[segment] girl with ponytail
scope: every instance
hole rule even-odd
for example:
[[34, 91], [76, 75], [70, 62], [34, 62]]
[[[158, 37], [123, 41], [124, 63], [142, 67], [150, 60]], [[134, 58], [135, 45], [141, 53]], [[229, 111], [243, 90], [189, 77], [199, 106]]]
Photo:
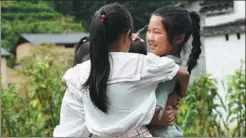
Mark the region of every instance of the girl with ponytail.
[[[200, 29], [200, 18], [198, 14], [194, 11], [190, 12], [180, 7], [172, 6], [158, 8], [152, 15], [149, 22], [147, 34], [147, 39], [151, 52], [159, 56], [164, 56], [174, 60], [177, 64], [181, 65], [182, 62], [181, 57], [181, 51], [185, 49], [186, 43], [192, 34], [193, 39], [192, 43], [192, 47], [187, 64], [187, 70], [190, 74], [192, 70], [197, 64], [197, 61], [201, 52]], [[180, 93], [179, 87], [184, 84], [177, 82], [176, 78], [172, 80], [160, 83], [156, 90], [156, 99], [157, 97], [156, 111], [155, 115], [149, 127], [151, 134], [156, 137], [178, 137], [183, 136], [182, 130], [175, 124], [171, 124], [170, 120], [174, 120], [174, 114], [169, 119], [170, 126], [166, 126], [165, 121], [167, 118], [165, 111], [173, 108], [177, 106], [177, 101], [179, 101], [179, 97], [182, 97], [186, 95], [185, 93]]]

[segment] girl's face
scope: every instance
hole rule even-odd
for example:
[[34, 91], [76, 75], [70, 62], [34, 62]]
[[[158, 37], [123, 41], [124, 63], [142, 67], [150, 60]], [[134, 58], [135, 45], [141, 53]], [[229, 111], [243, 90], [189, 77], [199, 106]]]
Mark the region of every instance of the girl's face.
[[172, 48], [169, 42], [167, 34], [162, 22], [162, 18], [160, 16], [152, 15], [152, 16], [149, 22], [147, 34], [147, 40], [150, 47], [150, 51], [155, 54], [159, 56], [164, 56], [170, 53], [172, 49]]

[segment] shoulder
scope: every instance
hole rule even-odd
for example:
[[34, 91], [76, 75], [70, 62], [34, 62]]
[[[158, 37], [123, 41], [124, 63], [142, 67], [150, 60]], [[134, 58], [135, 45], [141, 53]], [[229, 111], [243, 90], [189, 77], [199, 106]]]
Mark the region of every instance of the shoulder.
[[152, 53], [149, 53], [144, 57], [143, 58], [145, 65], [146, 68], [150, 68], [156, 70], [154, 69], [159, 69], [169, 67], [169, 65], [171, 65], [175, 64], [175, 61], [173, 59], [163, 56], [165, 57], [161, 57], [156, 55]]
[[68, 83], [71, 84], [75, 85], [79, 87], [83, 86], [82, 85], [88, 77], [89, 75], [90, 67], [90, 63], [91, 62], [88, 61], [84, 62], [73, 67], [68, 69], [67, 70], [64, 75], [63, 78], [67, 84], [68, 86]]

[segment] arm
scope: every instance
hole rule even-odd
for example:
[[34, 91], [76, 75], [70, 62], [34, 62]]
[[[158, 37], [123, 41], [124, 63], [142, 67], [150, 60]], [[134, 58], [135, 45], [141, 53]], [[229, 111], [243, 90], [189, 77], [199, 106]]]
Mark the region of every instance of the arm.
[[180, 68], [175, 76], [175, 77], [177, 80], [180, 87], [180, 96], [183, 97], [187, 95], [187, 91], [189, 82], [190, 75], [189, 75], [188, 71], [181, 67]]
[[65, 84], [67, 88], [65, 92], [63, 97], [62, 102], [60, 113], [60, 119], [59, 123], [55, 128], [53, 132], [53, 136], [56, 137], [79, 137], [83, 136], [87, 137], [91, 134], [90, 133], [87, 128], [85, 121], [84, 109], [83, 104], [81, 92], [80, 88], [76, 86], [76, 80], [74, 76], [77, 75], [75, 69], [71, 68], [72, 69], [68, 69], [64, 75], [61, 80], [64, 86]]
[[79, 97], [81, 96], [76, 95], [76, 91], [79, 92], [80, 92], [80, 90], [76, 88], [76, 87], [68, 83], [68, 88], [67, 88], [63, 98], [60, 113], [60, 119], [59, 123], [55, 128], [53, 132], [53, 136], [56, 137], [79, 137], [83, 136], [87, 137], [91, 134], [90, 133], [87, 128], [85, 121], [84, 110], [82, 101]]
[[61, 82], [63, 86], [67, 87], [66, 81], [62, 76]]
[[[172, 93], [172, 94], [168, 96], [167, 102], [165, 108], [165, 109], [161, 118], [161, 120], [158, 119], [156, 115], [154, 117], [151, 123], [154, 125], [163, 126], [168, 126], [173, 125], [173, 124], [175, 121], [175, 115], [176, 117], [175, 113], [176, 107], [178, 101], [178, 97], [180, 97], [176, 94], [178, 93]], [[158, 114], [158, 112], [155, 112], [155, 114]]]

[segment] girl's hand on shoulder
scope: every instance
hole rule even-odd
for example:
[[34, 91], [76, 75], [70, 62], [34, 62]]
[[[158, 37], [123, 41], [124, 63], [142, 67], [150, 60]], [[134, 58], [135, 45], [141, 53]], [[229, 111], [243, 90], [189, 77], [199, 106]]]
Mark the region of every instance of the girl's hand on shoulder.
[[143, 40], [139, 35], [139, 33], [133, 33], [131, 37], [132, 39], [132, 41], [139, 41], [143, 43], [144, 42], [144, 38]]

